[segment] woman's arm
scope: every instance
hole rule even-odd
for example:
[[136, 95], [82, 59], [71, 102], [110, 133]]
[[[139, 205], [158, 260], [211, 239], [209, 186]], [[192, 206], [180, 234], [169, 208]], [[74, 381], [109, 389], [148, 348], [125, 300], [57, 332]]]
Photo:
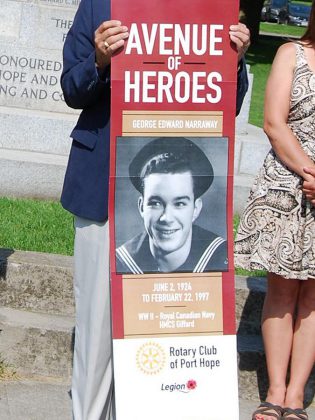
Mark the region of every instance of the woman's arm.
[[306, 180], [310, 179], [310, 175], [303, 171], [303, 167], [310, 167], [315, 168], [314, 162], [306, 154], [292, 131], [287, 124], [290, 105], [290, 95], [295, 65], [296, 48], [293, 43], [288, 43], [281, 46], [276, 54], [268, 80], [266, 88], [264, 114], [264, 130], [268, 137], [273, 149], [280, 160], [290, 169]]

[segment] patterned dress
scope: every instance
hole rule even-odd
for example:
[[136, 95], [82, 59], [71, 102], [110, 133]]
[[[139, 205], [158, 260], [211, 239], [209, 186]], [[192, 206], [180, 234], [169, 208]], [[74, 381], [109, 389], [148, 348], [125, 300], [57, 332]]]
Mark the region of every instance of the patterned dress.
[[[280, 275], [284, 277], [304, 280], [310, 278], [315, 278], [315, 210], [305, 197], [301, 190], [302, 178], [290, 170], [279, 160], [272, 149], [267, 154], [263, 165], [255, 180], [248, 199], [247, 205], [240, 222], [235, 245], [235, 262], [236, 266], [250, 270], [266, 270]], [[305, 152], [315, 161], [315, 75], [308, 65], [302, 45], [296, 43], [296, 64], [291, 91], [290, 109], [287, 123], [299, 141]]]

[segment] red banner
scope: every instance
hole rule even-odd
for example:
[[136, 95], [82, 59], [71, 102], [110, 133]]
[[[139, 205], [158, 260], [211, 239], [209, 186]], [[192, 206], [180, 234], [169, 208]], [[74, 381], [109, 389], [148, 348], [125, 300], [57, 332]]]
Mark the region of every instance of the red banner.
[[[195, 405], [204, 397], [206, 406], [212, 392], [214, 420], [226, 420], [226, 416], [220, 414], [220, 401], [227, 396], [225, 378], [229, 377], [230, 419], [238, 419], [236, 369], [232, 206], [235, 108], [236, 102], [236, 53], [229, 40], [229, 27], [238, 21], [238, 2], [230, 0], [165, 1], [115, 0], [112, 4], [112, 19], [118, 19], [129, 28], [129, 38], [123, 52], [112, 58], [111, 73], [112, 91], [110, 193], [111, 273], [115, 377], [117, 404], [117, 420], [155, 418], [146, 409], [155, 402], [161, 402], [161, 407], [157, 409], [156, 418], [173, 419], [209, 419], [202, 404], [197, 411]], [[142, 408], [136, 405], [135, 413], [131, 413], [125, 398], [138, 398]], [[141, 385], [137, 392], [129, 390], [130, 376]], [[181, 396], [174, 406], [173, 391]], [[166, 410], [163, 404], [172, 404], [172, 410]], [[145, 403], [138, 392], [146, 394]]]

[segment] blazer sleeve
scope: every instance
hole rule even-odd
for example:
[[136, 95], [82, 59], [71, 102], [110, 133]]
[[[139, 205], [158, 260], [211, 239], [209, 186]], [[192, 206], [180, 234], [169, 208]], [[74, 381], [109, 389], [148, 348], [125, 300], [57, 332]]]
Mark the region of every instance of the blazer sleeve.
[[93, 6], [94, 2], [91, 0], [82, 0], [78, 9], [71, 28], [66, 38], [63, 50], [63, 71], [61, 77], [61, 84], [65, 101], [71, 108], [81, 109], [92, 106], [97, 102], [102, 94], [104, 94], [106, 84], [109, 83], [109, 66], [105, 72], [105, 76], [100, 79], [95, 64], [95, 57], [94, 34], [95, 29], [93, 23]]
[[248, 89], [248, 77], [246, 67], [245, 60], [243, 57], [239, 64], [239, 68], [237, 76], [237, 86], [236, 115], [238, 115], [241, 109], [242, 104], [246, 93]]

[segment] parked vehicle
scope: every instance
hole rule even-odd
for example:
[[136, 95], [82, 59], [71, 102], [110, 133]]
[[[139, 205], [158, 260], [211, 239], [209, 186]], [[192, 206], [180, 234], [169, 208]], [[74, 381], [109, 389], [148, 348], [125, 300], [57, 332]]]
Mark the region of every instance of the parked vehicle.
[[271, 22], [279, 22], [279, 15], [283, 14], [282, 11], [287, 9], [289, 1], [287, 0], [266, 0], [262, 9], [261, 15], [261, 19], [262, 21]]
[[284, 18], [284, 22], [283, 23], [300, 26], [307, 26], [310, 14], [311, 7], [312, 6], [303, 4], [289, 3], [286, 9], [286, 14]]

